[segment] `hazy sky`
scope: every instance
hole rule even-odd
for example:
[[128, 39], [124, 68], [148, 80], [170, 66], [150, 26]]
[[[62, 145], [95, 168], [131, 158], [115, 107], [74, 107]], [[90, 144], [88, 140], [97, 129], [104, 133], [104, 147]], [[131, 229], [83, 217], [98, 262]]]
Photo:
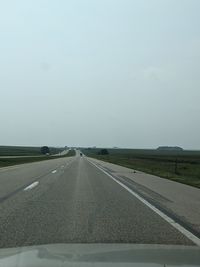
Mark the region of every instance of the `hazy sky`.
[[70, 0], [7, 0], [0, 3], [0, 130], [0, 145], [41, 145], [110, 146], [141, 148], [152, 148], [162, 145], [178, 145], [188, 149], [200, 149], [200, 0]]

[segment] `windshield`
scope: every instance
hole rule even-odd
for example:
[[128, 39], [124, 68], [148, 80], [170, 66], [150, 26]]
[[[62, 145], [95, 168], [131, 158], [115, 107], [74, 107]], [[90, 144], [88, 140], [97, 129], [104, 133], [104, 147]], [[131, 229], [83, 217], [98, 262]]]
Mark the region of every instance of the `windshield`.
[[0, 3], [0, 29], [1, 33], [0, 52], [0, 88], [1, 92], [0, 117], [1, 128], [0, 145], [0, 249], [55, 244], [133, 244], [195, 246], [200, 246], [200, 125], [199, 120], [200, 108], [199, 104], [200, 94], [200, 1], [192, 0], [133, 0], [79, 0], [73, 1], [7, 0]]

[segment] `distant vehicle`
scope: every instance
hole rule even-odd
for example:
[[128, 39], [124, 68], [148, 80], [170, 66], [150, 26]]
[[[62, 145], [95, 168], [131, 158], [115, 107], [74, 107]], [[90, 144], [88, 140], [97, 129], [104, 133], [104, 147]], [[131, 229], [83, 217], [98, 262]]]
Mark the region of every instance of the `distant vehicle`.
[[82, 153], [80, 153], [81, 158], [82, 157]]

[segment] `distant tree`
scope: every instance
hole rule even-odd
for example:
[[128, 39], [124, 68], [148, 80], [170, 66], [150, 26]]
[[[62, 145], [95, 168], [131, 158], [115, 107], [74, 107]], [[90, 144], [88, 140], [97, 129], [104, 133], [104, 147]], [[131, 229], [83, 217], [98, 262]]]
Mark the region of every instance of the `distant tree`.
[[168, 151], [183, 151], [183, 148], [176, 146], [161, 146], [157, 148], [157, 150]]
[[41, 153], [45, 155], [50, 153], [50, 150], [48, 146], [44, 146], [42, 147], [41, 148]]
[[97, 153], [100, 155], [108, 155], [109, 153], [107, 149], [102, 149]]

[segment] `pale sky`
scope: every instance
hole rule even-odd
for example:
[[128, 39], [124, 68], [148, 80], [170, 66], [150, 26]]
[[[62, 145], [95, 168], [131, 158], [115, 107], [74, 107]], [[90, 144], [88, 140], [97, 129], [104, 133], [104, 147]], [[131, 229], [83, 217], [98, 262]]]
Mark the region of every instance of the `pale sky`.
[[74, 146], [85, 146], [145, 148], [154, 148], [161, 145], [176, 145], [188, 149], [200, 149], [200, 0], [70, 0], [7, 0], [0, 3], [0, 122], [1, 129], [0, 145], [27, 145], [35, 146], [46, 145], [61, 146], [65, 145]]

